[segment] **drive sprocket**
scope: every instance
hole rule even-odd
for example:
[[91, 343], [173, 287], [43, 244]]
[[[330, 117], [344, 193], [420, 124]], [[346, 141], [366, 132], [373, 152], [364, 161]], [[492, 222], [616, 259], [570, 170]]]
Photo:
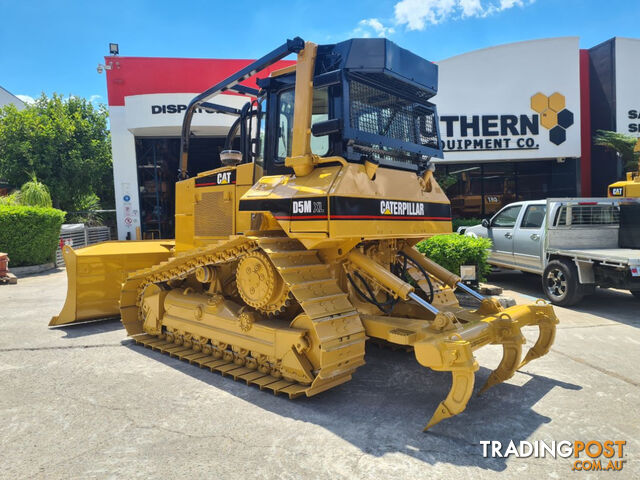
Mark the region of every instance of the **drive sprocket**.
[[275, 315], [283, 311], [290, 302], [290, 290], [273, 264], [266, 254], [260, 251], [252, 251], [238, 261], [236, 281], [238, 292], [246, 304], [265, 314]]

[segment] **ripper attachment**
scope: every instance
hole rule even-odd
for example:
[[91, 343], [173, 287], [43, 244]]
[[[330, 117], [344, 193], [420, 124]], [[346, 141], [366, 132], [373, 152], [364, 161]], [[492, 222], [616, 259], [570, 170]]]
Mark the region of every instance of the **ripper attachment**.
[[[496, 344], [503, 346], [503, 356], [499, 365], [489, 376], [480, 393], [497, 384], [510, 379], [518, 368], [548, 352], [554, 339], [557, 320], [550, 305], [542, 301], [526, 306], [516, 306], [504, 309], [497, 300], [484, 297], [462, 283], [460, 278], [420, 254], [411, 247], [397, 252], [403, 263], [410, 260], [426, 278], [431, 277], [428, 281], [430, 292], [419, 296], [413, 286], [356, 249], [348, 254], [347, 275], [358, 294], [373, 304], [376, 300], [366, 280], [376, 281], [388, 294], [389, 299], [378, 307], [389, 316], [392, 308], [399, 301], [414, 302], [428, 311], [433, 317], [430, 322], [418, 323], [407, 321], [403, 328], [407, 332], [404, 338], [411, 338], [417, 360], [422, 365], [437, 371], [449, 371], [452, 375], [452, 385], [446, 398], [439, 404], [427, 425], [425, 430], [445, 419], [463, 412], [474, 390], [475, 372], [480, 368], [472, 352], [485, 345]], [[435, 282], [467, 292], [480, 303], [478, 310], [453, 312], [439, 309], [426, 300], [433, 297], [433, 286]], [[539, 338], [521, 363], [521, 352], [525, 339], [521, 332], [522, 326], [537, 325], [540, 330]], [[388, 316], [389, 328], [394, 327], [388, 336], [389, 341], [393, 341], [393, 334], [402, 318]], [[358, 278], [365, 287], [366, 293], [353, 282], [353, 277]], [[367, 327], [368, 317], [363, 314], [363, 322]], [[384, 321], [376, 317], [377, 326]]]

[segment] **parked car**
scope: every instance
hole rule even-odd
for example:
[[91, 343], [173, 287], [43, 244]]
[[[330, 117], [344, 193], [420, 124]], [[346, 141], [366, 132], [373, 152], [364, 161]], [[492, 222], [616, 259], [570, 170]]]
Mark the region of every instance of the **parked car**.
[[593, 293], [595, 287], [626, 289], [640, 299], [640, 199], [590, 198], [570, 198], [515, 202], [504, 207], [489, 220], [483, 220], [482, 224], [470, 227], [460, 227], [457, 232], [491, 239], [493, 244], [488, 261], [492, 265], [541, 275], [543, 289], [548, 299], [556, 305], [569, 306], [578, 303], [585, 294]]

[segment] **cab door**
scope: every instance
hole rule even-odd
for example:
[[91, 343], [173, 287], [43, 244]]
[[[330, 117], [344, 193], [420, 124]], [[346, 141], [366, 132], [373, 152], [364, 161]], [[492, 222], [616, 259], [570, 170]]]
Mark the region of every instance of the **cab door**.
[[514, 259], [517, 265], [525, 269], [539, 272], [543, 271], [542, 251], [544, 223], [546, 216], [546, 204], [534, 204], [526, 207], [514, 235], [513, 243], [514, 253]]
[[506, 207], [491, 219], [488, 231], [488, 238], [493, 242], [492, 252], [490, 256], [491, 260], [497, 263], [512, 266], [514, 265], [513, 244], [514, 230], [523, 205], [513, 205]]

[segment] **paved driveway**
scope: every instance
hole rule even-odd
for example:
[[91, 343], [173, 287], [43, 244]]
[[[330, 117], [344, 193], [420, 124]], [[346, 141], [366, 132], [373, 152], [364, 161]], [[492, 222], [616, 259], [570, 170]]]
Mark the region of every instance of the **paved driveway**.
[[[422, 434], [422, 428], [449, 388], [449, 376], [421, 368], [410, 353], [368, 347], [366, 366], [360, 368], [351, 382], [315, 397], [290, 401], [132, 344], [117, 320], [49, 329], [46, 323], [63, 305], [66, 286], [65, 271], [20, 279], [17, 286], [0, 286], [0, 478], [35, 478], [305, 478], [489, 478], [500, 472], [523, 478], [566, 478], [571, 472], [572, 459], [483, 458], [479, 441], [564, 440], [626, 440], [623, 472], [581, 473], [580, 478], [596, 477], [638, 478], [640, 379], [640, 302], [625, 292], [604, 291], [586, 300], [577, 309], [557, 309], [561, 322], [551, 354], [522, 368], [511, 380], [471, 399], [466, 411]], [[538, 278], [517, 273], [504, 273], [491, 279], [521, 302], [541, 295]], [[477, 353], [481, 366], [476, 383], [478, 389], [501, 358], [500, 347], [486, 347]], [[525, 331], [531, 345], [537, 331]]]

